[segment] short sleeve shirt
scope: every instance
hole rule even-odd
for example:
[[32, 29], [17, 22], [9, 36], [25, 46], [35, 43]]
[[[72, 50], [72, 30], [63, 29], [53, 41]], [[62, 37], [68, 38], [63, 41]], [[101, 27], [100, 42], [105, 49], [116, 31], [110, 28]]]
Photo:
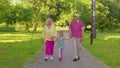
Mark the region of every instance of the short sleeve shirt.
[[59, 48], [63, 48], [65, 45], [64, 41], [64, 37], [58, 37], [57, 42], [57, 46], [55, 47]]
[[56, 36], [56, 32], [57, 33], [54, 25], [52, 23], [51, 29], [47, 29], [49, 28], [46, 26], [43, 28], [42, 37], [46, 39], [44, 40], [51, 40], [52, 35], [53, 36]]
[[70, 27], [69, 25], [72, 35], [72, 37], [79, 38], [82, 36], [82, 27], [84, 27], [83, 23], [79, 20], [75, 22], [73, 22], [75, 21], [71, 22]]

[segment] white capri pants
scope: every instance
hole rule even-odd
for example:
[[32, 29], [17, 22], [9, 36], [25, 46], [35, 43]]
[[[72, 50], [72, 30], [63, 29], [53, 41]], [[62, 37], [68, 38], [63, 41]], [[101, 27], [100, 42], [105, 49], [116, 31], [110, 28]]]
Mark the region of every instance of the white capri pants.
[[72, 38], [73, 42], [74, 50], [75, 54], [75, 58], [78, 58], [80, 56], [80, 52], [82, 44], [81, 45], [80, 38], [73, 38], [75, 37]]

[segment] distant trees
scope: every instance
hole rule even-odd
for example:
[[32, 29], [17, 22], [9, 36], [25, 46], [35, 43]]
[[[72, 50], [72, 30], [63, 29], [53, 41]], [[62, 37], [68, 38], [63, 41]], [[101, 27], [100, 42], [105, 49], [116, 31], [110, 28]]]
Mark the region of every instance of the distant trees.
[[6, 20], [3, 18], [5, 18], [5, 14], [8, 12], [9, 12], [10, 5], [8, 0], [0, 0], [0, 23], [1, 23]]
[[[91, 19], [91, 12], [92, 14], [91, 5], [91, 1], [89, 0], [20, 0], [23, 2], [19, 3], [13, 4], [12, 5], [11, 0], [0, 0], [0, 23], [6, 22], [5, 23], [9, 26], [10, 26], [14, 28], [15, 24], [17, 23], [21, 24], [25, 26], [24, 29], [28, 31], [30, 27], [33, 27], [33, 31], [36, 31], [38, 26], [42, 27], [43, 26], [46, 19], [46, 18], [51, 17], [54, 21], [55, 25], [59, 26], [63, 26], [63, 27], [69, 24], [72, 19], [72, 17], [74, 13], [78, 13], [80, 17], [80, 19], [84, 22], [85, 26], [86, 26], [90, 25], [92, 20]], [[112, 30], [117, 27], [119, 27], [120, 19], [120, 0], [97, 0], [96, 5], [96, 28], [102, 31], [107, 30]], [[15, 0], [17, 1], [19, 0]]]

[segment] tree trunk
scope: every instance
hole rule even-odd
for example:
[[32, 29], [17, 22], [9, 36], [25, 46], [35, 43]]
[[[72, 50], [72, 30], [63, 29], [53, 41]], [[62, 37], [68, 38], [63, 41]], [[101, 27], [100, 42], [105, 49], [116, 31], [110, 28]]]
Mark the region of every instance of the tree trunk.
[[25, 30], [29, 32], [29, 25], [28, 22], [25, 26]]
[[33, 31], [36, 32], [38, 24], [39, 23], [35, 22]]
[[92, 21], [91, 26], [92, 24], [91, 33], [91, 41], [90, 39], [91, 43], [92, 45], [93, 43], [93, 39], [96, 38], [96, 19], [95, 15], [96, 5], [96, 0], [92, 0]]

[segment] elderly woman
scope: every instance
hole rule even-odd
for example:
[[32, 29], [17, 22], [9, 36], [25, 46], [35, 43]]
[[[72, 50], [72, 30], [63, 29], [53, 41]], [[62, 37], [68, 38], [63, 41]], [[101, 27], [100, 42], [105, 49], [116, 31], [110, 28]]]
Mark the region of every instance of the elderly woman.
[[45, 50], [46, 57], [45, 58], [46, 62], [48, 59], [49, 56], [51, 60], [53, 60], [54, 46], [55, 43], [54, 40], [56, 36], [56, 31], [55, 27], [53, 23], [53, 20], [50, 18], [49, 17], [46, 21], [45, 25], [43, 29], [42, 37], [44, 38], [45, 44], [46, 45]]

